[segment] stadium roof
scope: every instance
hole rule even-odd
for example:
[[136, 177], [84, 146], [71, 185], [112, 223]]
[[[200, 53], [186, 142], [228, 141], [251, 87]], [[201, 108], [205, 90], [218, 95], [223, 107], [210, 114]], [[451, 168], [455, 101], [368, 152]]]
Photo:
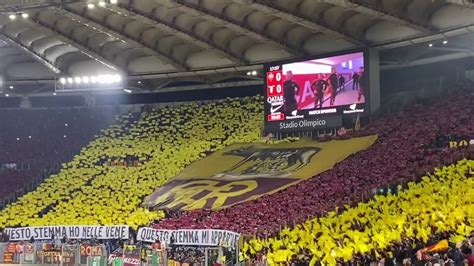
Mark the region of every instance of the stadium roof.
[[[226, 80], [237, 79], [241, 83], [260, 82], [257, 77], [246, 76], [246, 72], [261, 68], [261, 63], [357, 48], [374, 47], [383, 50], [395, 50], [400, 56], [389, 55], [381, 62], [388, 67], [410, 63], [417, 58], [416, 47], [432, 42], [439, 42], [474, 31], [474, 5], [468, 0], [238, 0], [109, 0], [105, 1], [49, 0], [5, 0], [0, 2], [0, 67], [6, 84], [26, 85], [37, 84], [53, 84], [54, 80], [62, 76], [79, 76], [100, 73], [120, 73], [129, 76], [131, 80], [146, 80], [148, 90], [156, 90], [177, 82], [193, 82], [205, 84], [214, 84]], [[469, 48], [451, 47], [452, 52], [443, 47], [445, 53], [426, 55], [431, 57], [461, 55], [469, 56], [473, 53]]]

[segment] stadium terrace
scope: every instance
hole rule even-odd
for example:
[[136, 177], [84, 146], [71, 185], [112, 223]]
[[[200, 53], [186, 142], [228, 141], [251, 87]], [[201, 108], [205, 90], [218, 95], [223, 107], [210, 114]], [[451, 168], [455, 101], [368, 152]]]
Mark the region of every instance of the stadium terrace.
[[470, 1], [448, 0], [429, 1], [297, 0], [290, 1], [244, 0], [77, 0], [73, 1], [11, 0], [0, 2], [0, 266], [17, 265], [212, 266], [419, 265], [474, 265], [474, 56], [471, 48], [474, 40], [474, 4]]

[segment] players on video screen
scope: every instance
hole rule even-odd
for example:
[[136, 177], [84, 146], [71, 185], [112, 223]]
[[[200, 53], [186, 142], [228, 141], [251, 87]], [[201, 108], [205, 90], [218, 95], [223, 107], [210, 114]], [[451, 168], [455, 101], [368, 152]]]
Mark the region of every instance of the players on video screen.
[[328, 86], [329, 86], [322, 73], [321, 73], [317, 75], [317, 79], [314, 80], [311, 84], [312, 89], [316, 97], [315, 98], [315, 107], [318, 108], [322, 108], [323, 104], [324, 96], [324, 92]]
[[332, 71], [328, 79], [328, 82], [330, 86], [330, 106], [333, 106], [336, 98], [337, 93], [339, 86], [339, 80], [337, 72], [337, 71], [333, 66]]
[[362, 53], [351, 54], [283, 65], [283, 70], [284, 80], [283, 84], [284, 102], [284, 112], [286, 116], [297, 115], [299, 110], [320, 109], [348, 105], [365, 102], [364, 93], [364, 86], [365, 78], [364, 74], [363, 55]]
[[358, 101], [361, 101], [363, 96], [365, 93], [365, 73], [363, 68], [361, 67], [358, 74], [359, 76], [359, 84], [358, 97]]
[[295, 111], [298, 109], [297, 105], [296, 94], [299, 90], [298, 84], [297, 83], [293, 81], [293, 76], [292, 71], [288, 71], [286, 74], [286, 79], [284, 83], [284, 109], [285, 115], [296, 115]]

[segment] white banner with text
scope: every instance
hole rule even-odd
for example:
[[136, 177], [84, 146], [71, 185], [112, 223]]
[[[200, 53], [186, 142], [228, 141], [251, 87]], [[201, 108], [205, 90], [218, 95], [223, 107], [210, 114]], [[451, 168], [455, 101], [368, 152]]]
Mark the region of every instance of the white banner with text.
[[191, 229], [171, 230], [167, 230], [148, 228], [140, 228], [137, 235], [137, 241], [152, 242], [159, 241], [162, 243], [178, 245], [199, 246], [214, 246], [235, 247], [238, 243], [240, 236], [238, 233], [224, 230], [204, 229]]
[[129, 239], [129, 227], [121, 225], [115, 226], [91, 226], [81, 225], [79, 226], [40, 226], [32, 227], [10, 228], [6, 228], [5, 232], [9, 237], [10, 241], [18, 241], [34, 239], [35, 240], [39, 240], [61, 239], [65, 238], [70, 239]]

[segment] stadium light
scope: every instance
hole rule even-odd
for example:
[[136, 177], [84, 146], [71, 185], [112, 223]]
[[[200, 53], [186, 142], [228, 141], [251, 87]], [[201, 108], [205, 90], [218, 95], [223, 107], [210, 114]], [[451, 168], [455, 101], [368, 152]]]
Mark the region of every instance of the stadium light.
[[117, 4], [118, 1], [116, 0], [110, 0], [110, 3], [113, 4]]
[[431, 43], [427, 45], [430, 47], [432, 47], [434, 45]]
[[257, 75], [257, 71], [255, 69], [253, 72], [252, 70], [252, 75], [255, 76]]
[[116, 83], [120, 82], [121, 79], [119, 75], [109, 75], [109, 77], [108, 78], [110, 83]]
[[140, 84], [143, 82], [139, 81], [136, 83]]
[[95, 8], [95, 5], [91, 3], [87, 4], [87, 6], [90, 10], [91, 9]]
[[29, 16], [29, 14], [27, 13], [23, 13], [21, 14], [22, 18], [27, 19]]
[[101, 7], [105, 7], [106, 6], [106, 2], [105, 1], [101, 1], [97, 4]]
[[17, 137], [16, 140], [19, 141], [21, 139]]
[[56, 96], [57, 94], [58, 93], [54, 92], [53, 95]]
[[112, 78], [113, 82], [118, 83], [122, 81], [122, 77], [120, 75], [116, 74], [117, 75], [113, 75]]
[[9, 97], [9, 94], [5, 94], [6, 97]]
[[10, 84], [9, 89], [14, 89], [14, 87], [15, 86], [11, 85]]
[[114, 80], [113, 75], [112, 75], [106, 74], [108, 75], [103, 75], [104, 83], [109, 84], [114, 83]]
[[449, 41], [445, 40], [444, 39], [443, 44], [447, 44], [448, 42]]
[[85, 86], [91, 83], [94, 84], [106, 85], [119, 84], [123, 81], [123, 77], [119, 74], [100, 74], [96, 75], [86, 76], [66, 77], [63, 77], [58, 80], [59, 83], [63, 85], [72, 86]]
[[97, 78], [97, 82], [100, 84], [104, 84], [105, 82], [105, 75], [98, 75]]
[[128, 89], [124, 89], [123, 91], [130, 94], [131, 92], [132, 94], [132, 91]]
[[10, 14], [9, 17], [10, 20], [14, 20], [18, 17], [14, 14]]

